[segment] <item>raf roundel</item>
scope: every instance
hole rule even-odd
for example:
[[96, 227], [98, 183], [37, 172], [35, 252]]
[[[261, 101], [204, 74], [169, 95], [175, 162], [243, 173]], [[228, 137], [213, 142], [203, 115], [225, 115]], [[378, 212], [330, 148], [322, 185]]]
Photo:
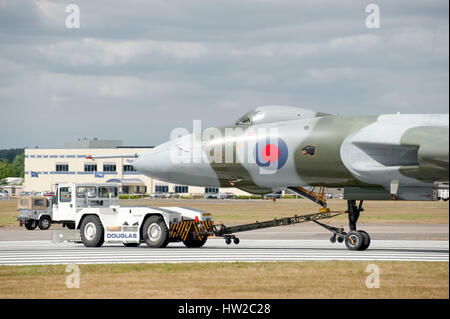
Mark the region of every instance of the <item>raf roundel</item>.
[[283, 139], [279, 138], [268, 138], [263, 140], [259, 140], [256, 144], [254, 153], [257, 165], [266, 169], [271, 170], [277, 170], [284, 166], [287, 160], [288, 154], [288, 149], [286, 144]]

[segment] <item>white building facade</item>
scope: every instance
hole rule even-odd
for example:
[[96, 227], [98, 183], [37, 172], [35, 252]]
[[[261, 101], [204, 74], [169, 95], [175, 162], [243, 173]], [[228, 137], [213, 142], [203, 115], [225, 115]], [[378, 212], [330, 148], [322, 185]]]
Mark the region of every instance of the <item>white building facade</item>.
[[[215, 189], [186, 185], [179, 185], [166, 183], [144, 175], [134, 170], [133, 163], [133, 158], [119, 157], [121, 158], [88, 159], [89, 156], [111, 156], [140, 154], [152, 148], [150, 147], [138, 147], [108, 146], [107, 141], [99, 141], [95, 140], [88, 144], [84, 139], [81, 143], [70, 143], [71, 148], [55, 149], [25, 149], [25, 180], [23, 186], [23, 191], [45, 192], [55, 190], [55, 185], [61, 183], [94, 183], [117, 182], [121, 185], [121, 194], [128, 194], [176, 193], [180, 195], [201, 196], [207, 193], [218, 193], [231, 192], [237, 195], [248, 195], [250, 194], [234, 188]], [[89, 148], [76, 148], [78, 145]], [[119, 140], [112, 144], [121, 144]], [[96, 141], [101, 147], [95, 147]]]

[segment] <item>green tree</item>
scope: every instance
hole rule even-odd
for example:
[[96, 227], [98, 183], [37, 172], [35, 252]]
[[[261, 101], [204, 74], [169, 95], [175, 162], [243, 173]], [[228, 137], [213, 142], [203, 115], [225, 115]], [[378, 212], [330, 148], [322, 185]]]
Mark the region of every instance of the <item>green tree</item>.
[[25, 160], [24, 154], [18, 154], [16, 156], [11, 164], [15, 172], [15, 177], [24, 177], [24, 158]]
[[0, 180], [1, 180], [8, 177], [14, 177], [16, 172], [14, 168], [6, 159], [1, 162], [0, 163]]

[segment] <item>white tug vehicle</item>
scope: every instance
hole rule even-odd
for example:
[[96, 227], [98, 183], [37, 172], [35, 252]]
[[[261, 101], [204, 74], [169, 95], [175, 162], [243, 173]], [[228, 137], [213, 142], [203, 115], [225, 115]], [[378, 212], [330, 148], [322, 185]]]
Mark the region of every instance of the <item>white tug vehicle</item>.
[[110, 183], [102, 184], [57, 184], [55, 195], [51, 197], [35, 196], [19, 197], [18, 220], [28, 229], [34, 229], [37, 225], [41, 229], [48, 229], [52, 223], [63, 224], [67, 229], [53, 231], [53, 241], [61, 241], [65, 240], [80, 241], [87, 247], [100, 247], [105, 242], [120, 242], [127, 246], [133, 247], [145, 242], [149, 247], [158, 248], [165, 247], [170, 242], [177, 242], [181, 241], [188, 247], [201, 247], [206, 242], [208, 235], [213, 232], [214, 224], [210, 214], [196, 209], [184, 207], [123, 207], [119, 206], [118, 185]]
[[[331, 218], [349, 212], [345, 211], [333, 211], [323, 206], [317, 213], [278, 218], [266, 221], [228, 227], [222, 224], [215, 224], [210, 213], [187, 207], [148, 207], [120, 206], [118, 193], [119, 185], [113, 183], [99, 184], [57, 184], [55, 195], [50, 197], [42, 196], [19, 196], [18, 219], [27, 229], [32, 230], [38, 227], [42, 229], [48, 229], [52, 223], [63, 224], [67, 229], [53, 230], [52, 237], [53, 242], [71, 241], [81, 242], [88, 247], [100, 247], [106, 242], [111, 243], [118, 242], [130, 247], [135, 247], [143, 243], [153, 248], [164, 248], [171, 242], [183, 242], [186, 247], [196, 248], [202, 247], [209, 236], [220, 237], [224, 238], [227, 245], [233, 242], [237, 245], [241, 241], [233, 234], [241, 232], [274, 227], [285, 226], [312, 221], [332, 232], [331, 242], [346, 242], [347, 247], [353, 250], [366, 250], [370, 244], [370, 238], [366, 241], [360, 242], [357, 247], [349, 246], [347, 233], [342, 229], [320, 223], [318, 220]], [[304, 194], [323, 204], [326, 200], [322, 195], [316, 198], [311, 193], [304, 190]]]

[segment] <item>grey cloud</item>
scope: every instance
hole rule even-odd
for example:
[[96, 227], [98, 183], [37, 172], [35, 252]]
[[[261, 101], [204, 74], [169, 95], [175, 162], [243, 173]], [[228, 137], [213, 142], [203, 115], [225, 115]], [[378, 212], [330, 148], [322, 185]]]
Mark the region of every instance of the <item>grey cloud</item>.
[[448, 1], [378, 1], [381, 11], [381, 29], [370, 30], [365, 27], [365, 3], [358, 1], [142, 1], [72, 1], [81, 7], [81, 29], [71, 30], [64, 27], [66, 1], [0, 1], [0, 100], [2, 113], [0, 148], [25, 146], [60, 147], [64, 141], [86, 136], [121, 139], [127, 144], [156, 144], [169, 138], [170, 130], [175, 127], [191, 128], [192, 119], [201, 119], [204, 127], [230, 123], [251, 108], [264, 104], [283, 104], [307, 107], [330, 113], [356, 114], [448, 112]]

